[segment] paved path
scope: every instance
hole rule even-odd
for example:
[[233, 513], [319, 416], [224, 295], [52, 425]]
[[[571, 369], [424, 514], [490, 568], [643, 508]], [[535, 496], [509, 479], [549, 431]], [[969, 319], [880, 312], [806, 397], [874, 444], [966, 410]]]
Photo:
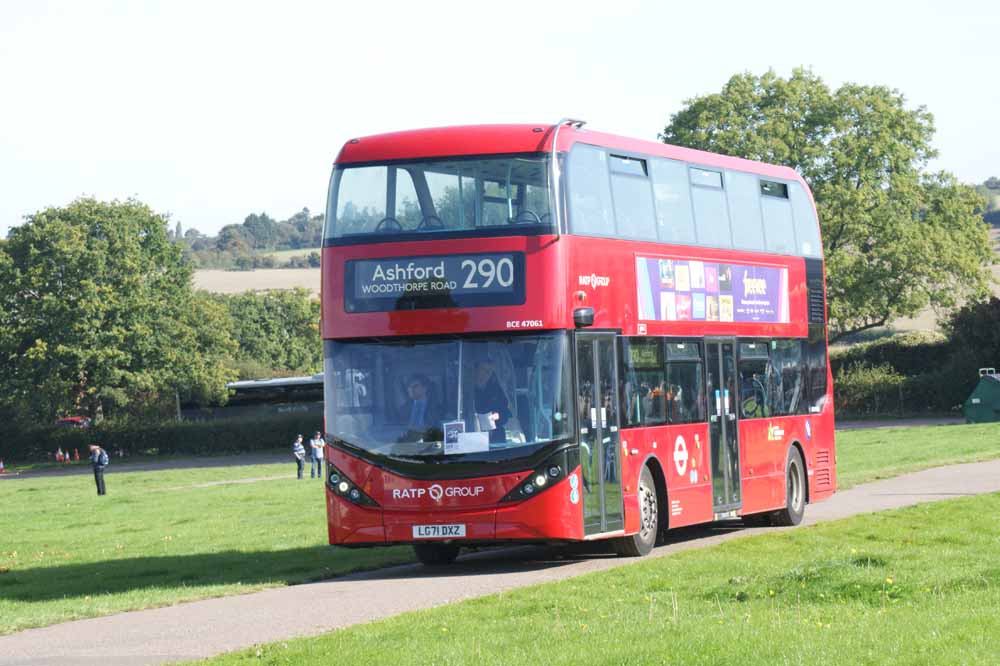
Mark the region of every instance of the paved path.
[[[315, 583], [61, 624], [0, 637], [0, 665], [81, 664], [135, 665], [201, 658], [266, 642], [313, 634], [410, 611], [638, 562], [597, 553], [563, 556], [536, 547], [490, 551], [466, 556], [450, 568], [435, 573], [416, 565], [401, 566]], [[854, 487], [807, 509], [805, 525], [869, 512], [968, 495], [1000, 491], [1000, 459], [987, 462], [941, 467]], [[775, 529], [747, 529], [736, 522], [676, 531], [670, 544], [657, 548], [650, 557], [661, 557], [683, 550], [706, 547], [733, 538]]]
[[934, 426], [955, 425], [965, 424], [965, 419], [961, 417], [935, 417], [929, 418], [885, 419], [852, 421], [836, 421], [835, 430], [850, 430], [865, 429]]

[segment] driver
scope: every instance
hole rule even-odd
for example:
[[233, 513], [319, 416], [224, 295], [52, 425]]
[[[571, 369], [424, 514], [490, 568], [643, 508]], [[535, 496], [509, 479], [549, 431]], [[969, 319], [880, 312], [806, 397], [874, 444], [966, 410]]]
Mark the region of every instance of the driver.
[[431, 384], [426, 375], [416, 374], [407, 383], [407, 392], [408, 398], [402, 407], [401, 414], [406, 421], [408, 430], [412, 432], [423, 433], [440, 423], [440, 415], [435, 403], [430, 399], [430, 390]]

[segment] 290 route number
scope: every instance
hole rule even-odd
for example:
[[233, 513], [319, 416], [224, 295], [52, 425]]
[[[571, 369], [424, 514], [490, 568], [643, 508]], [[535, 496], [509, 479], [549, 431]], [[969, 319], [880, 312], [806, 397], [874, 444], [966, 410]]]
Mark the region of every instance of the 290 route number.
[[495, 282], [502, 287], [510, 287], [514, 281], [514, 264], [510, 258], [506, 257], [496, 261], [486, 258], [477, 261], [466, 259], [462, 261], [461, 268], [467, 271], [463, 289], [489, 288]]

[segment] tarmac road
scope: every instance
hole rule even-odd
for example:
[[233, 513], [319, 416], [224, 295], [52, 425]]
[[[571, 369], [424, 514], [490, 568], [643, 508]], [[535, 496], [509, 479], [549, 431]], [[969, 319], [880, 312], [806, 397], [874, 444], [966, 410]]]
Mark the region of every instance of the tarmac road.
[[[69, 664], [127, 666], [202, 658], [267, 642], [314, 634], [411, 611], [639, 562], [599, 553], [562, 555], [538, 547], [485, 551], [461, 557], [455, 565], [435, 572], [414, 564], [348, 576], [327, 581], [79, 621], [25, 631], [0, 638], [0, 665]], [[1000, 460], [941, 467], [854, 487], [807, 509], [805, 525], [918, 503], [1000, 491]], [[671, 543], [657, 548], [649, 557], [663, 557], [683, 550], [706, 547], [733, 538], [783, 528], [747, 529], [737, 521], [675, 531]]]

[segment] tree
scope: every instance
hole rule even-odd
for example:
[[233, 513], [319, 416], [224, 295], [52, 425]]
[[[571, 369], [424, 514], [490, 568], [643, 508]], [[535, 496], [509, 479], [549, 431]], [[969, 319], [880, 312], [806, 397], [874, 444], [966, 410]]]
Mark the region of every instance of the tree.
[[319, 331], [319, 303], [307, 290], [299, 288], [293, 290], [268, 292], [263, 294], [249, 292], [236, 295], [215, 295], [216, 300], [226, 307], [232, 320], [233, 335], [240, 346], [236, 358], [242, 366], [267, 367], [272, 375], [290, 372], [309, 373], [319, 372], [322, 367], [322, 349]]
[[174, 400], [174, 392], [209, 400], [225, 400], [225, 382], [233, 377], [229, 360], [235, 349], [225, 312], [207, 297], [192, 292], [190, 267], [182, 261], [181, 248], [168, 240], [168, 221], [137, 200], [102, 202], [85, 197], [64, 208], [49, 208], [28, 217], [26, 223], [14, 229], [0, 259], [0, 396], [19, 407], [18, 411], [45, 423], [62, 413], [85, 413], [93, 416], [121, 409]]
[[983, 202], [971, 187], [959, 184], [950, 173], [925, 173], [926, 164], [937, 154], [930, 145], [934, 133], [933, 118], [924, 107], [908, 109], [900, 92], [884, 87], [846, 84], [834, 91], [808, 69], [796, 69], [787, 80], [770, 71], [761, 76], [746, 73], [733, 76], [720, 92], [685, 101], [685, 108], [673, 115], [660, 136], [663, 142], [789, 166], [797, 170], [812, 188], [821, 224], [826, 261], [831, 340], [914, 314], [926, 307], [950, 308], [963, 299], [980, 297], [988, 291], [989, 269], [993, 256], [981, 214]]
[[182, 226], [179, 220], [176, 225], [173, 238], [177, 242], [181, 242], [184, 238]]

